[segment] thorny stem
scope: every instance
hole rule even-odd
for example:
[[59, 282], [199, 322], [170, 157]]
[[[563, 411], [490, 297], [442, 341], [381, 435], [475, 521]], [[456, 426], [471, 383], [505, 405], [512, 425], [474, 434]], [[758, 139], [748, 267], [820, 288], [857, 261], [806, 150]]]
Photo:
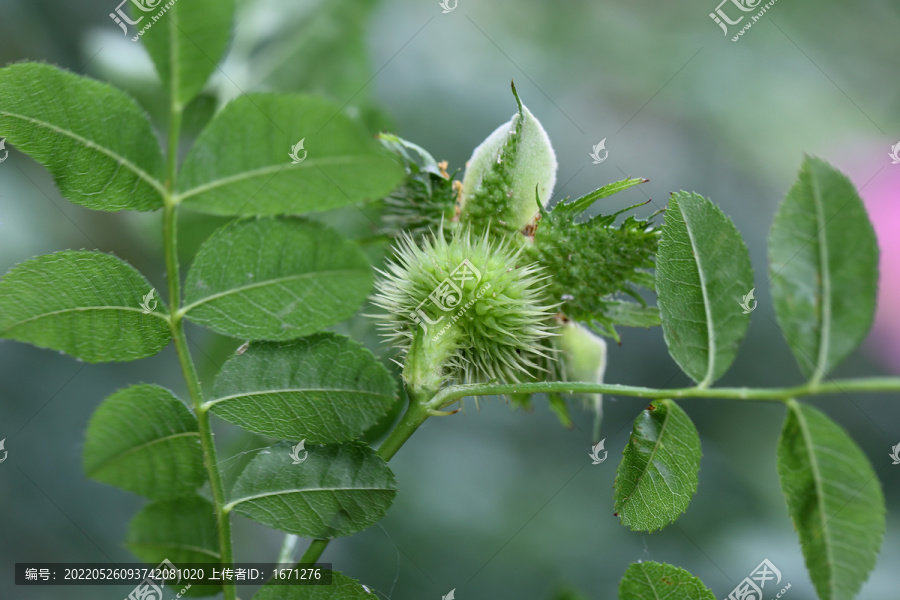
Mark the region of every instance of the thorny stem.
[[[421, 394], [411, 393], [408, 408], [401, 419], [375, 453], [384, 460], [389, 461], [418, 428], [431, 414], [428, 407], [430, 402], [427, 394]], [[317, 539], [312, 541], [300, 560], [298, 564], [311, 564], [316, 562], [326, 548], [330, 540], [326, 539]]]
[[604, 384], [573, 382], [542, 382], [515, 384], [469, 384], [448, 386], [439, 391], [429, 403], [430, 410], [439, 410], [452, 404], [463, 397], [523, 393], [595, 393], [639, 397], [647, 399], [706, 398], [756, 401], [772, 401], [786, 403], [793, 398], [818, 395], [857, 392], [900, 392], [900, 377], [873, 377], [830, 381], [822, 383], [810, 383], [794, 387], [782, 388], [715, 388], [699, 387], [660, 389], [613, 384]]
[[[189, 350], [184, 330], [183, 315], [177, 309], [180, 305], [180, 273], [177, 251], [177, 205], [174, 198], [175, 180], [177, 173], [177, 153], [180, 134], [183, 107], [178, 98], [175, 82], [177, 78], [173, 76], [170, 97], [170, 120], [168, 130], [168, 152], [166, 190], [164, 195], [163, 222], [164, 252], [168, 285], [168, 301], [171, 311], [168, 319], [177, 354], [197, 418], [204, 463], [207, 471], [213, 498], [219, 541], [220, 561], [225, 564], [233, 563], [230, 514], [224, 507], [226, 501], [223, 482], [218, 466], [217, 455], [209, 418], [208, 407], [204, 407], [202, 390], [197, 372]], [[223, 587], [225, 600], [236, 600], [235, 585], [226, 583]]]

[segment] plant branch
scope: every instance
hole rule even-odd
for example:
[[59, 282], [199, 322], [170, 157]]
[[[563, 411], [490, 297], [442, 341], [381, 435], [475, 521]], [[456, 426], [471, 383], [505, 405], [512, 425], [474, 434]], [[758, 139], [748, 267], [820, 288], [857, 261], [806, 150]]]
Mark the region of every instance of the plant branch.
[[[410, 392], [409, 406], [401, 419], [382, 443], [376, 452], [384, 461], [389, 461], [418, 428], [431, 414], [429, 407], [429, 399], [427, 395]], [[316, 562], [329, 544], [330, 540], [326, 539], [316, 539], [311, 542], [298, 564], [311, 564]]]
[[[174, 343], [185, 381], [187, 385], [197, 419], [204, 463], [208, 476], [212, 493], [218, 533], [220, 561], [225, 564], [233, 563], [230, 512], [224, 508], [226, 502], [223, 482], [218, 466], [218, 460], [209, 418], [208, 408], [203, 406], [203, 394], [196, 368], [191, 356], [184, 330], [182, 314], [177, 310], [181, 303], [180, 274], [177, 250], [177, 206], [173, 195], [177, 173], [177, 155], [183, 108], [178, 100], [174, 82], [170, 96], [170, 117], [168, 135], [168, 151], [166, 189], [163, 211], [163, 239], [170, 313], [168, 320]], [[236, 600], [235, 585], [226, 583], [223, 587], [225, 600]]]
[[872, 377], [803, 384], [799, 386], [783, 388], [715, 388], [697, 387], [662, 389], [622, 385], [573, 382], [542, 382], [515, 384], [469, 384], [448, 386], [439, 391], [429, 403], [430, 409], [437, 410], [449, 406], [463, 397], [523, 393], [545, 393], [552, 392], [568, 394], [581, 393], [595, 393], [639, 397], [648, 399], [709, 398], [738, 400], [787, 402], [791, 398], [819, 395], [858, 392], [900, 392], [900, 377]]

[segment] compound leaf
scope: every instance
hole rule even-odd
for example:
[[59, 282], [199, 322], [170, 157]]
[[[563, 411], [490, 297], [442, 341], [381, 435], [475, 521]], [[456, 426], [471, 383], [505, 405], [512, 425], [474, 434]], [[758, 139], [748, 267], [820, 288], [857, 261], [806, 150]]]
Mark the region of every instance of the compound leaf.
[[53, 176], [62, 195], [74, 203], [93, 209], [109, 211], [129, 210], [148, 211], [163, 207], [164, 163], [160, 147], [147, 115], [129, 96], [112, 86], [46, 64], [22, 63], [0, 69], [0, 136], [46, 167]]
[[85, 473], [92, 478], [153, 499], [162, 500], [191, 494], [206, 480], [197, 422], [193, 414], [168, 390], [156, 385], [140, 384], [120, 390], [110, 396], [97, 408], [88, 426], [83, 456]]
[[216, 232], [200, 249], [188, 274], [185, 287], [185, 311], [188, 319], [224, 334], [251, 340], [283, 341], [311, 334], [350, 317], [362, 304], [372, 286], [372, 273], [366, 257], [356, 245], [323, 225], [288, 217], [243, 220], [231, 223]]
[[86, 251], [63, 251], [33, 258], [15, 267], [0, 280], [0, 338], [12, 339], [62, 351], [87, 362], [129, 361], [156, 354], [168, 344], [170, 337], [166, 316], [155, 309], [161, 301], [149, 296], [153, 288], [133, 267], [113, 255]]
[[229, 359], [216, 379], [211, 410], [222, 418], [251, 431], [283, 439], [304, 440], [310, 443], [336, 443], [358, 437], [390, 409], [396, 397], [396, 383], [386, 368], [361, 344], [348, 338], [331, 333], [321, 333], [292, 342], [280, 343], [254, 343], [242, 354]]
[[235, 482], [228, 507], [250, 519], [279, 530], [311, 538], [332, 538], [349, 535], [369, 527], [385, 514], [396, 494], [395, 478], [388, 465], [367, 446], [358, 442], [350, 442], [340, 445], [314, 446], [296, 454], [302, 462], [295, 464], [290, 444], [282, 442], [260, 452], [248, 465]]
[[697, 489], [701, 452], [699, 435], [687, 414], [671, 400], [659, 400], [654, 402], [639, 415], [617, 471], [614, 496], [615, 508], [623, 523], [633, 530], [652, 531], [673, 522], [685, 510]]

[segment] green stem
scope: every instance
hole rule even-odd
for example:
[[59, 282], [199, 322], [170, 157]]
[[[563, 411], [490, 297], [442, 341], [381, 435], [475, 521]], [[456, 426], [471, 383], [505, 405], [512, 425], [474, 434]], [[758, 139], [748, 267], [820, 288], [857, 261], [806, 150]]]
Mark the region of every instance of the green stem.
[[328, 539], [314, 539], [311, 543], [300, 559], [299, 564], [312, 564], [316, 562], [330, 542]]
[[[376, 452], [384, 461], [389, 461], [425, 420], [430, 416], [429, 399], [426, 395], [411, 393], [409, 405], [405, 413], [399, 422], [380, 446]], [[311, 564], [316, 562], [329, 544], [330, 540], [326, 539], [316, 539], [311, 542], [298, 564]]]
[[573, 382], [542, 382], [515, 384], [470, 384], [449, 386], [440, 390], [429, 403], [430, 410], [439, 410], [464, 397], [521, 393], [595, 393], [639, 397], [647, 399], [706, 398], [758, 401], [769, 401], [786, 402], [792, 398], [818, 395], [857, 392], [900, 392], [900, 377], [874, 377], [831, 381], [823, 383], [811, 383], [785, 388], [712, 388], [698, 387], [662, 389], [622, 385]]
[[428, 407], [430, 398], [413, 394], [410, 397], [409, 405], [404, 415], [378, 449], [376, 453], [385, 461], [389, 461], [425, 420], [430, 416]]
[[[204, 462], [210, 483], [218, 527], [220, 559], [223, 564], [233, 563], [231, 538], [230, 513], [223, 508], [226, 502], [223, 482], [218, 466], [217, 455], [210, 423], [208, 408], [203, 406], [203, 395], [196, 369], [189, 350], [181, 317], [172, 315], [169, 322], [181, 368], [190, 394], [197, 419]], [[164, 214], [167, 224], [164, 230], [173, 232], [173, 238], [166, 238], [166, 260], [169, 277], [170, 305], [177, 305], [180, 289], [177, 260], [174, 253], [177, 248], [174, 239], [174, 224], [167, 222], [175, 220], [174, 209], [167, 206]], [[235, 600], [236, 594], [233, 584], [224, 584], [225, 600]]]
[[[223, 482], [218, 466], [218, 460], [209, 418], [208, 408], [203, 406], [203, 394], [196, 368], [191, 356], [184, 330], [182, 315], [177, 309], [181, 304], [180, 275], [177, 250], [177, 206], [173, 196], [177, 172], [177, 154], [183, 110], [173, 89], [171, 94], [166, 188], [164, 197], [163, 220], [164, 253], [167, 276], [168, 299], [170, 308], [169, 325], [184, 378], [187, 385], [197, 419], [204, 464], [209, 478], [218, 530], [220, 561], [225, 564], [233, 563], [230, 514], [224, 507], [226, 502]], [[236, 591], [233, 584], [223, 584], [224, 600], [236, 600]]]

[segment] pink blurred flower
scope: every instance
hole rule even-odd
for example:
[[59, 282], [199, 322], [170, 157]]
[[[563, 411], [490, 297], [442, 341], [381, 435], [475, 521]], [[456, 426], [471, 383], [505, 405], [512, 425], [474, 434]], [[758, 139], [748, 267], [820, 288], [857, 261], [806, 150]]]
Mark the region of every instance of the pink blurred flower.
[[900, 372], [900, 295], [900, 164], [892, 164], [889, 152], [894, 142], [886, 143], [879, 140], [867, 143], [849, 158], [845, 153], [844, 158], [836, 163], [853, 181], [859, 190], [875, 230], [880, 250], [879, 273], [879, 285], [875, 323], [865, 346], [869, 354], [887, 368], [895, 372]]

